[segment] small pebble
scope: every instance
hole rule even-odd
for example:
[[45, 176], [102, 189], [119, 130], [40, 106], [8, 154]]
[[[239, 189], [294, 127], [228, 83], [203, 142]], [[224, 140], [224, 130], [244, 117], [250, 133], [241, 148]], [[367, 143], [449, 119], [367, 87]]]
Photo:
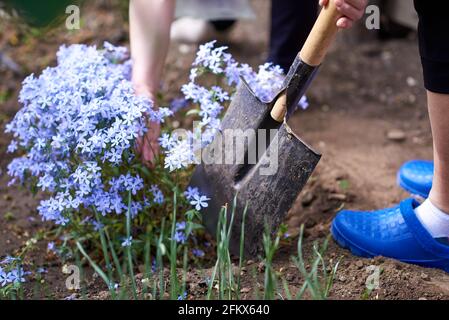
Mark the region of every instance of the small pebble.
[[323, 112], [328, 112], [330, 110], [330, 106], [326, 104], [324, 104], [321, 108]]
[[310, 192], [306, 192], [302, 198], [302, 200], [301, 201], [303, 206], [306, 207], [310, 205], [315, 199], [315, 195], [314, 194]]
[[240, 291], [240, 293], [248, 293], [252, 290], [250, 288], [246, 287], [244, 289], [243, 287]]
[[387, 61], [391, 60], [393, 57], [392, 53], [388, 51], [383, 51], [381, 55], [382, 60]]
[[180, 53], [185, 54], [187, 54], [191, 52], [192, 50], [191, 51], [191, 46], [190, 46], [186, 44], [180, 44], [178, 48]]
[[411, 105], [412, 104], [416, 102], [416, 96], [412, 94], [411, 93], [408, 97], [408, 101]]
[[403, 266], [399, 263], [395, 263], [395, 266], [396, 270], [402, 270], [403, 268]]
[[430, 281], [430, 276], [425, 273], [421, 273], [421, 279], [425, 281]]
[[333, 193], [334, 194], [329, 194], [328, 199], [331, 200], [344, 201], [348, 198], [347, 197], [345, 194]]
[[145, 296], [146, 299], [149, 300], [153, 300], [153, 296], [152, 293], [146, 293]]
[[388, 132], [387, 137], [390, 141], [399, 142], [403, 142], [405, 139], [406, 141], [406, 135], [404, 131], [397, 129], [395, 129]]
[[406, 81], [408, 86], [411, 87], [413, 87], [417, 85], [417, 80], [412, 77], [407, 77]]

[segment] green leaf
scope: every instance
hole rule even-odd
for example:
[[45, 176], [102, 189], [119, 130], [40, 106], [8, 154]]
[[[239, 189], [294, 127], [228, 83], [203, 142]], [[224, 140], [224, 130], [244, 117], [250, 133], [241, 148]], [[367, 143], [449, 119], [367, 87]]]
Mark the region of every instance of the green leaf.
[[165, 244], [161, 242], [160, 244], [159, 242], [159, 246], [158, 244], [161, 254], [161, 255], [165, 255], [167, 251]]
[[194, 230], [199, 230], [204, 229], [204, 226], [200, 224], [195, 223], [191, 223], [191, 229]]
[[349, 189], [350, 185], [349, 181], [347, 180], [341, 180], [340, 182], [339, 180], [339, 185], [341, 189], [345, 191]]
[[189, 110], [186, 114], [186, 116], [195, 115], [199, 114], [200, 110], [198, 109], [193, 109]]

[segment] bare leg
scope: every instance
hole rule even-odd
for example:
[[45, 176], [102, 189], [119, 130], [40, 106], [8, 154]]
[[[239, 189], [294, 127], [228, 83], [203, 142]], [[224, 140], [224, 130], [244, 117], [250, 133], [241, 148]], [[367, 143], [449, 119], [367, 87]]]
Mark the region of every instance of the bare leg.
[[429, 197], [433, 204], [443, 211], [449, 213], [449, 94], [439, 94], [427, 91], [429, 111], [433, 137], [434, 141], [434, 156], [435, 168], [433, 186]]
[[130, 5], [130, 39], [131, 51], [133, 62], [133, 84], [138, 94], [148, 95], [153, 99], [159, 89], [162, 73], [170, 41], [170, 29], [173, 18], [175, 2], [174, 0], [131, 0]]
[[[155, 102], [161, 79], [170, 41], [170, 30], [175, 8], [175, 0], [131, 0], [129, 9], [130, 21], [130, 41], [133, 64], [133, 69], [132, 80], [136, 94], [147, 96]], [[159, 152], [158, 138], [160, 134], [160, 124], [149, 122], [148, 126], [148, 130], [144, 138], [137, 139], [136, 151], [141, 155], [141, 159], [144, 164], [151, 168], [154, 166], [156, 158]]]

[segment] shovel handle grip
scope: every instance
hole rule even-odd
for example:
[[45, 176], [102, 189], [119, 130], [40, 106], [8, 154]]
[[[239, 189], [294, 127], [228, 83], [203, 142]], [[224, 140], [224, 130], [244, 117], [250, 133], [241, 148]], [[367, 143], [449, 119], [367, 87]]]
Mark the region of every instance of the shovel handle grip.
[[318, 68], [322, 62], [329, 48], [337, 35], [338, 29], [336, 25], [337, 20], [342, 16], [337, 9], [333, 0], [329, 0], [329, 2], [321, 11], [302, 49], [291, 68], [284, 82], [285, 91], [279, 96], [270, 113], [272, 118], [279, 123], [283, 122], [286, 117], [287, 113], [294, 109], [310, 83]]
[[334, 0], [329, 0], [329, 2], [321, 11], [308, 37], [301, 50], [300, 55], [301, 60], [311, 66], [319, 66], [322, 62], [329, 48], [337, 35], [338, 29], [336, 22], [342, 15], [337, 9], [333, 1]]

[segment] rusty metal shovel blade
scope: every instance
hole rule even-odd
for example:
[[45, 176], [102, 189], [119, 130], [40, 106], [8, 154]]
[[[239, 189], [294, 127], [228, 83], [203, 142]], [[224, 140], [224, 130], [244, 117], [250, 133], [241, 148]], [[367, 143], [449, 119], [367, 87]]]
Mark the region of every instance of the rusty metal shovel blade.
[[[228, 205], [229, 215], [235, 195], [237, 199], [230, 247], [233, 254], [238, 254], [243, 211], [247, 205], [247, 211], [245, 223], [245, 255], [253, 257], [260, 253], [262, 236], [266, 226], [272, 230], [278, 227], [283, 220], [285, 215], [313, 172], [321, 156], [302, 141], [294, 134], [286, 122], [280, 124], [273, 121], [270, 126], [266, 124], [274, 103], [265, 103], [259, 100], [244, 81], [242, 81], [222, 122], [222, 133], [229, 129], [240, 129], [242, 133], [249, 129], [258, 130], [262, 128], [269, 130], [275, 129], [276, 133], [271, 142], [256, 164], [249, 164], [246, 158], [244, 163], [222, 164], [203, 164], [198, 165], [192, 177], [190, 185], [198, 188], [201, 193], [211, 199], [207, 208], [202, 209], [203, 222], [210, 233], [215, 236], [221, 209], [224, 205]], [[224, 155], [231, 153], [236, 154], [236, 144], [228, 144], [225, 139], [216, 139], [202, 152], [209, 154], [221, 149]], [[245, 155], [253, 143], [249, 141], [244, 147]], [[270, 172], [270, 166], [274, 166], [274, 172]]]

